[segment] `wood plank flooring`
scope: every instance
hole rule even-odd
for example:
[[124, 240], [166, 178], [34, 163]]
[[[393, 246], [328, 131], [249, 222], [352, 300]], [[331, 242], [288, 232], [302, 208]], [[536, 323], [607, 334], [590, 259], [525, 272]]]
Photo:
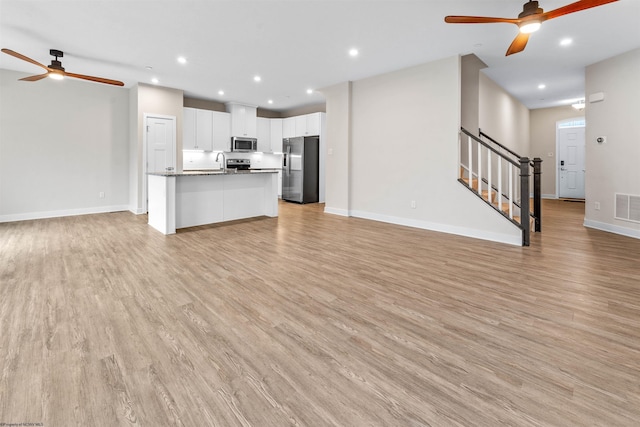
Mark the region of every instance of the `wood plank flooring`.
[[582, 227], [583, 204], [544, 200], [543, 234], [534, 235], [528, 249], [323, 213], [321, 205], [280, 204], [281, 216], [185, 230], [174, 236], [164, 236], [145, 224], [146, 217], [115, 213], [0, 224], [0, 423], [39, 423], [50, 426], [638, 426], [640, 418], [640, 241]]

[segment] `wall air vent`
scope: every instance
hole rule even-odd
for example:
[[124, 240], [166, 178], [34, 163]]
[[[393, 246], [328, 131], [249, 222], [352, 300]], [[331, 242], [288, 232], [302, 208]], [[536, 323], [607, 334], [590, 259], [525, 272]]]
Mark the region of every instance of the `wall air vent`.
[[640, 196], [634, 195], [621, 194], [615, 193], [615, 210], [614, 217], [617, 219], [640, 223]]

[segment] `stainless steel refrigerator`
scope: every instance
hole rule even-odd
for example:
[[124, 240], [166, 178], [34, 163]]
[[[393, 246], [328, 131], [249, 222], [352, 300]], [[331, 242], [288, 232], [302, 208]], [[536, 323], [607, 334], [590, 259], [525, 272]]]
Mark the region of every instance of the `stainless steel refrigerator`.
[[282, 199], [288, 201], [300, 203], [313, 203], [319, 201], [319, 136], [305, 137], [285, 138], [283, 141], [283, 150]]

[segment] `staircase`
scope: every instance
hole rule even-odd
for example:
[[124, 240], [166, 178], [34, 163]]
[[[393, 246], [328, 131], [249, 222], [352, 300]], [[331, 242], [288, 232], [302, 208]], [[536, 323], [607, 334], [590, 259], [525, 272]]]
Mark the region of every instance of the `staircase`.
[[[480, 198], [497, 212], [522, 230], [522, 246], [530, 246], [530, 234], [532, 230], [541, 232], [541, 159], [537, 158], [530, 161], [528, 157], [523, 157], [491, 138], [480, 130], [478, 136], [473, 135], [465, 129], [461, 127], [460, 138], [460, 173], [458, 181]], [[533, 180], [529, 179], [533, 169]], [[529, 198], [533, 193], [533, 199]]]

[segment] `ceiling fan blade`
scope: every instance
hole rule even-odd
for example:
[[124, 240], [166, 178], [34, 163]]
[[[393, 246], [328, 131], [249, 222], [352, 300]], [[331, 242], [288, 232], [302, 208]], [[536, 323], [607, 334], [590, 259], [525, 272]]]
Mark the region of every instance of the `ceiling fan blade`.
[[447, 16], [443, 19], [448, 23], [509, 23], [518, 24], [520, 20], [518, 19], [502, 18], [488, 17], [466, 16]]
[[119, 86], [124, 86], [124, 82], [104, 78], [84, 75], [66, 72], [64, 74], [67, 76], [91, 81]]
[[20, 79], [18, 80], [25, 81], [29, 81], [31, 82], [40, 80], [47, 77], [49, 75], [48, 71], [47, 73], [43, 73], [45, 74], [31, 76]]
[[575, 2], [557, 9], [543, 13], [541, 17], [542, 21], [551, 19], [568, 14], [591, 8], [614, 2], [619, 0], [581, 0], [576, 2]]
[[40, 67], [48, 71], [48, 67], [32, 59], [14, 51], [9, 49], [3, 48], [1, 50], [2, 52], [15, 57], [31, 63]]
[[519, 33], [517, 35], [508, 49], [505, 56], [508, 56], [520, 52], [524, 50], [527, 44], [529, 38], [529, 34], [525, 33]]

